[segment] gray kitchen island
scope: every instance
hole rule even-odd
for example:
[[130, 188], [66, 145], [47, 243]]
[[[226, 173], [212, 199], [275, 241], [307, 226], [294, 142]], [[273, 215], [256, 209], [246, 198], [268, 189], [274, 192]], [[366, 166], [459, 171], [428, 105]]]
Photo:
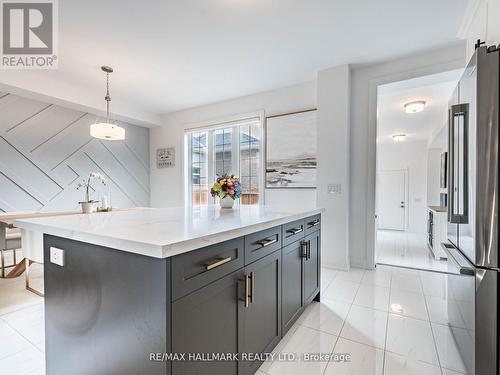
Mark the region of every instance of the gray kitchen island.
[[243, 206], [230, 210], [210, 206], [199, 208], [138, 209], [127, 211], [18, 220], [15, 225], [24, 229], [44, 233], [46, 375], [73, 374], [253, 374], [312, 300], [319, 300], [320, 286], [320, 257], [321, 209], [296, 209], [262, 206]]

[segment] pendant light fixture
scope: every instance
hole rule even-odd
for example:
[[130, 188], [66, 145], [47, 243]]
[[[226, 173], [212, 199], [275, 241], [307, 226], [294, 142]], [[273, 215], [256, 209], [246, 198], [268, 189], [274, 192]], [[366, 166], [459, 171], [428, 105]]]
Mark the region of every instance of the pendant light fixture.
[[102, 66], [100, 69], [106, 73], [106, 94], [105, 98], [106, 104], [106, 121], [98, 123], [91, 125], [90, 130], [90, 135], [95, 138], [106, 140], [125, 140], [125, 129], [111, 122], [110, 117], [110, 105], [111, 99], [109, 89], [109, 76], [113, 71], [112, 67], [106, 66]]

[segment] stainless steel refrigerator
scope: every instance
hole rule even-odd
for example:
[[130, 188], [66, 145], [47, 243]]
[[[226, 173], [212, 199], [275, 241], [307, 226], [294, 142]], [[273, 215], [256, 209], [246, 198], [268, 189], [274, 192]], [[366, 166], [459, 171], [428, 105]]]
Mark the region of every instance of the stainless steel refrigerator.
[[469, 373], [479, 375], [499, 374], [499, 337], [498, 330], [499, 308], [499, 276], [498, 221], [498, 162], [500, 86], [500, 50], [495, 47], [479, 47], [469, 63], [450, 101], [449, 116], [448, 207], [448, 241], [445, 245], [454, 260], [459, 266], [459, 274], [448, 277], [448, 304], [449, 324], [454, 339]]

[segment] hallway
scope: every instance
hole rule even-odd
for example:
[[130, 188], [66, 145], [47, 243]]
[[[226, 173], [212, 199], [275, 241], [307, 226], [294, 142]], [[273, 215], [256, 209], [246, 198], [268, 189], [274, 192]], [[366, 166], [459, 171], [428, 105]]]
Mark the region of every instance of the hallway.
[[378, 230], [377, 234], [376, 253], [376, 264], [380, 264], [425, 270], [454, 273], [455, 266], [448, 261], [444, 260], [435, 260], [428, 248], [425, 235], [423, 234], [398, 231]]

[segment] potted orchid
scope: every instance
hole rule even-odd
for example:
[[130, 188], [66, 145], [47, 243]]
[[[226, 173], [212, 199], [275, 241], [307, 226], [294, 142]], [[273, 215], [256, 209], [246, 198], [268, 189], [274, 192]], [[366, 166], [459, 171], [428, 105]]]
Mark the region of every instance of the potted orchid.
[[218, 177], [216, 181], [211, 188], [210, 192], [213, 198], [216, 196], [220, 198], [220, 206], [223, 208], [232, 208], [235, 200], [240, 198], [241, 194], [241, 184], [238, 178], [233, 175], [226, 174]]
[[88, 177], [80, 182], [77, 186], [77, 190], [85, 189], [85, 200], [78, 203], [81, 205], [82, 213], [89, 213], [93, 212], [94, 203], [98, 203], [98, 201], [93, 200], [90, 198], [91, 194], [91, 190], [94, 191], [94, 183], [100, 183], [105, 186], [106, 184], [105, 180], [99, 173], [91, 172]]

